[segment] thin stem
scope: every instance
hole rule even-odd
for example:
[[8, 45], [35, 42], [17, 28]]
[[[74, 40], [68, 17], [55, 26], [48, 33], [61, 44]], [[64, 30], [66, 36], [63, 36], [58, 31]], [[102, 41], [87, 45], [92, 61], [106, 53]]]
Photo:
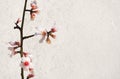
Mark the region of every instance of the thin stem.
[[26, 39], [36, 36], [33, 34], [31, 35], [25, 36], [24, 35], [23, 40]]
[[28, 76], [27, 79], [29, 79]]
[[31, 10], [27, 9], [25, 11], [31, 12]]
[[[25, 12], [27, 4], [27, 0], [25, 0], [24, 8], [23, 11], [22, 22], [20, 31], [20, 35], [21, 45], [20, 52], [20, 56], [23, 57], [23, 28], [24, 24]], [[22, 67], [21, 70], [21, 79], [24, 79], [24, 71]]]
[[27, 0], [25, 0], [25, 3], [23, 13], [22, 22], [21, 27], [23, 30], [24, 23], [25, 13], [27, 4]]
[[19, 29], [20, 30], [21, 29], [19, 25], [16, 23], [15, 22], [16, 27], [15, 25], [14, 29]]

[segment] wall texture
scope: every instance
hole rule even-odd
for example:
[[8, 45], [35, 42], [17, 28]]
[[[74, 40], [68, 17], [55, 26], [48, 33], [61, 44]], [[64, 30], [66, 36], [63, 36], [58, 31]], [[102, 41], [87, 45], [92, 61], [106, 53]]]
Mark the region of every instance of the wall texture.
[[[56, 40], [52, 40], [52, 44], [50, 45], [49, 45], [45, 43], [39, 43], [40, 36], [35, 37], [25, 41], [24, 48], [25, 51], [29, 51], [33, 56], [33, 60], [35, 71], [35, 75], [34, 79], [120, 79], [120, 0], [37, 0], [38, 2], [39, 8], [41, 11], [40, 13], [35, 20], [31, 22], [29, 17], [29, 13], [26, 13], [25, 24], [24, 31], [25, 35], [31, 34], [35, 32], [36, 32], [36, 27], [43, 28], [47, 28], [51, 27], [56, 21], [56, 26], [58, 29], [57, 35], [57, 39]], [[12, 58], [10, 58], [8, 54], [11, 52], [7, 49], [8, 45], [7, 42], [17, 40], [19, 40], [19, 34], [18, 30], [13, 29], [14, 25], [14, 21], [15, 22], [17, 18], [21, 18], [24, 0], [0, 0], [0, 11], [1, 9], [0, 16], [0, 54], [1, 52], [0, 59], [0, 79], [20, 79], [20, 66], [19, 68], [20, 59], [19, 55], [17, 55]], [[31, 0], [29, 0], [30, 4]], [[29, 9], [29, 4], [28, 7]]]

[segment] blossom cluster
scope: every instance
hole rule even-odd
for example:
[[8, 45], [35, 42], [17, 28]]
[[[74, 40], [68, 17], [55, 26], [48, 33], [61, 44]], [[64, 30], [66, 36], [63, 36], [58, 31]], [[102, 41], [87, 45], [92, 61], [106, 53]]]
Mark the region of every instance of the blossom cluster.
[[[20, 66], [21, 66], [21, 69], [22, 67], [25, 71], [29, 71], [29, 73], [27, 77], [29, 78], [34, 77], [34, 71], [32, 63], [32, 55], [26, 52], [23, 52], [23, 55]], [[18, 54], [16, 53], [21, 53], [15, 50], [20, 46], [20, 42], [14, 41], [16, 42], [9, 42], [9, 43], [11, 46], [7, 48], [11, 51], [10, 57], [13, 57], [11, 56]]]
[[21, 44], [21, 43], [17, 41], [13, 42], [12, 41], [8, 43], [12, 46], [8, 47], [8, 48], [11, 52], [10, 57], [13, 57], [11, 56], [18, 54], [16, 53], [20, 53], [17, 51], [17, 48], [19, 48]]
[[[21, 69], [22, 67], [25, 71], [29, 71], [29, 73], [27, 77], [29, 78], [34, 77], [34, 71], [32, 61], [32, 55], [30, 53], [24, 52], [23, 53], [23, 57], [21, 59], [21, 64], [20, 62]], [[20, 45], [20, 42], [16, 41], [14, 42], [9, 42], [9, 43], [11, 46], [7, 48], [11, 51], [10, 57], [11, 57], [19, 53], [20, 53], [20, 52], [16, 50], [16, 49], [20, 47], [21, 43]]]
[[[22, 67], [25, 71], [29, 71], [29, 73], [27, 77], [30, 78], [34, 77], [34, 70], [32, 62], [32, 55], [30, 53], [26, 52], [22, 52], [23, 54], [23, 57], [21, 59], [21, 64], [20, 62], [21, 69]], [[46, 41], [49, 45], [51, 42], [50, 37], [54, 38], [55, 40], [56, 36], [54, 33], [57, 31], [56, 28], [51, 28], [49, 31], [45, 30], [39, 32], [41, 33], [35, 33], [35, 35], [33, 36], [40, 35], [43, 37], [39, 40], [42, 42], [43, 40], [47, 40]], [[10, 46], [10, 47], [7, 48], [11, 51], [10, 57], [11, 57], [19, 53], [22, 53], [19, 51], [16, 50], [20, 47], [21, 47], [21, 43], [17, 41], [13, 41], [15, 42], [9, 42]], [[20, 19], [19, 19], [15, 22], [18, 23], [20, 22]]]
[[23, 55], [20, 66], [26, 71], [29, 71], [29, 73], [27, 77], [29, 78], [34, 77], [34, 70], [32, 62], [32, 55], [30, 53], [24, 52], [23, 51]]
[[41, 33], [42, 37], [42, 39], [41, 37], [40, 42], [43, 42], [44, 40], [49, 44], [51, 44], [50, 36], [51, 37], [54, 39], [56, 38], [56, 35], [54, 33], [57, 31], [55, 27], [54, 27], [50, 29], [50, 31], [45, 30], [41, 31], [40, 35]]
[[[19, 17], [15, 23], [16, 27], [15, 25], [14, 29], [19, 29], [20, 33], [21, 34], [22, 34], [21, 36], [22, 36], [24, 37], [21, 37], [21, 38], [21, 42], [17, 41], [12, 41], [8, 42], [10, 46], [9, 45], [8, 50], [10, 50], [11, 51], [10, 56], [11, 57], [12, 57], [17, 54], [20, 54], [21, 56], [21, 61], [20, 66], [24, 71], [28, 71], [30, 73], [27, 75], [27, 79], [34, 77], [34, 70], [32, 62], [32, 55], [31, 54], [27, 52], [23, 52], [22, 47], [23, 49], [23, 41], [25, 38], [29, 38], [37, 35], [41, 35], [42, 37], [40, 40], [40, 42], [43, 42], [45, 40], [49, 45], [51, 42], [51, 36], [54, 40], [56, 37], [56, 35], [54, 33], [57, 31], [55, 27], [51, 28], [49, 31], [45, 29], [46, 30], [43, 30], [38, 33], [36, 33], [32, 35], [24, 36], [23, 35], [23, 33], [22, 24], [20, 28], [19, 23], [22, 22], [21, 25], [24, 21], [25, 20], [21, 20]], [[27, 8], [25, 11], [29, 11], [30, 12], [30, 16], [31, 20], [34, 20], [36, 16], [39, 12], [36, 0], [35, 0], [31, 2], [30, 7], [32, 7], [28, 10]], [[21, 49], [18, 49], [19, 48]]]
[[34, 20], [36, 16], [39, 12], [36, 0], [32, 1], [30, 5], [31, 7], [30, 14], [31, 20]]

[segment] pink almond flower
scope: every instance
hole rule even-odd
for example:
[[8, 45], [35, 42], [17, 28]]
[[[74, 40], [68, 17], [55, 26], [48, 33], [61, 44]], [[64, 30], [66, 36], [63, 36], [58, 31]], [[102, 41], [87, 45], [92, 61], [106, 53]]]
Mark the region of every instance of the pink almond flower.
[[16, 46], [14, 47], [18, 46], [19, 47], [21, 45], [20, 42], [16, 41], [14, 42], [10, 42], [8, 43], [12, 46]]
[[30, 7], [31, 5], [31, 9], [37, 9], [38, 7], [37, 6], [37, 2], [34, 0], [35, 1], [31, 2]]
[[12, 51], [11, 52], [10, 57], [11, 57], [17, 54], [18, 53], [14, 50], [17, 48], [13, 47], [8, 47], [8, 50]]
[[33, 10], [30, 12], [31, 21], [32, 19], [33, 21], [39, 12], [39, 10], [37, 9]]
[[34, 20], [36, 16], [36, 14], [31, 12], [31, 14], [30, 12], [31, 20]]
[[11, 51], [10, 56], [11, 57], [17, 54], [18, 52], [16, 50], [20, 45], [20, 43], [16, 41], [14, 42], [10, 42], [8, 43], [12, 46], [11, 47], [7, 47], [9, 48], [7, 49]]
[[23, 55], [22, 60], [20, 65], [25, 71], [29, 71], [29, 73], [27, 77], [27, 79], [34, 77], [34, 71], [33, 67], [32, 62], [31, 54], [27, 52], [23, 52]]
[[30, 67], [31, 69], [32, 67], [32, 63], [30, 58], [28, 57], [22, 57], [22, 60], [20, 65], [24, 70], [28, 71]]
[[42, 38], [40, 39], [40, 43], [44, 41], [42, 40], [45, 40], [46, 37], [46, 42], [49, 44], [51, 44], [50, 36], [51, 37], [55, 39], [56, 37], [56, 35], [52, 33], [55, 33], [57, 31], [56, 28], [51, 28], [50, 31], [46, 31], [46, 30], [41, 32]]
[[30, 14], [31, 20], [34, 20], [36, 16], [39, 12], [37, 5], [37, 4], [36, 0], [34, 0], [31, 4], [31, 9]]

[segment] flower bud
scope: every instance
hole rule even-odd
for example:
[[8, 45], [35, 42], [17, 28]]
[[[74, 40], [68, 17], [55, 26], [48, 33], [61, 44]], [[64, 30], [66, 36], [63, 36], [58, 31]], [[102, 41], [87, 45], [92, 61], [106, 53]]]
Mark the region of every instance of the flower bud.
[[57, 31], [56, 28], [51, 28], [51, 32], [56, 32]]
[[51, 41], [47, 36], [46, 42], [49, 44], [51, 43]]
[[34, 74], [30, 74], [26, 77], [29, 78], [35, 77], [34, 76]]
[[34, 20], [36, 15], [35, 13], [31, 13], [31, 20]]
[[51, 33], [50, 36], [55, 39], [56, 37], [57, 36]]
[[16, 24], [20, 23], [21, 21], [21, 19], [19, 17], [18, 20], [17, 19]]

